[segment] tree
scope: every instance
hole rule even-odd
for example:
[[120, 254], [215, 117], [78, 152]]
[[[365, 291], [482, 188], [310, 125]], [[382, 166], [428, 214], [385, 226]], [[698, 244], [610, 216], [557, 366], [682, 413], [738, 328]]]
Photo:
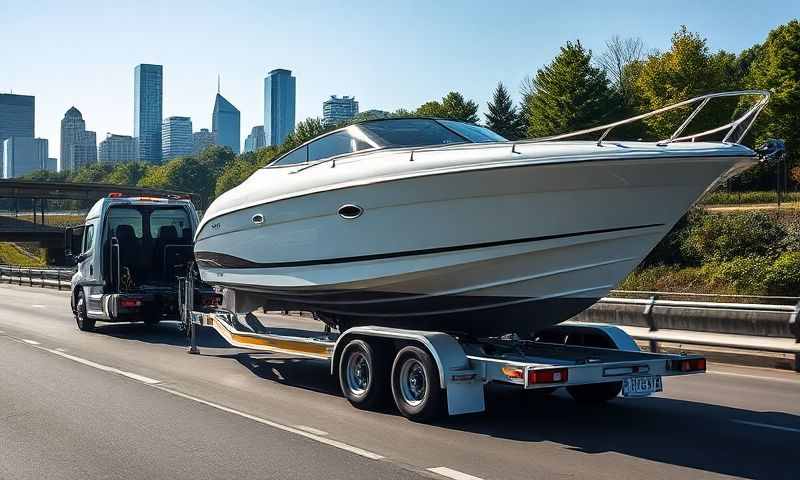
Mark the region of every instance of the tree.
[[178, 157], [162, 165], [150, 167], [138, 183], [139, 186], [191, 193], [198, 196], [202, 205], [206, 205], [213, 189], [214, 179], [209, 169], [192, 157]]
[[[773, 90], [770, 102], [760, 116], [754, 129], [754, 138], [757, 145], [761, 144], [769, 138], [780, 138], [785, 140], [787, 151], [787, 161], [791, 165], [796, 163], [799, 157], [797, 150], [800, 146], [800, 21], [793, 20], [771, 31], [763, 45], [759, 48], [750, 67], [746, 82], [750, 88], [767, 89]], [[775, 166], [770, 170], [775, 172]]]
[[[642, 113], [656, 109], [707, 93], [727, 90], [735, 86], [735, 78], [731, 78], [731, 66], [735, 61], [735, 56], [723, 51], [712, 55], [709, 51], [706, 39], [682, 26], [673, 36], [670, 51], [653, 53], [635, 69], [635, 77], [632, 81], [639, 109]], [[727, 123], [735, 107], [735, 103], [721, 99], [711, 101], [695, 119], [684, 134], [703, 131], [709, 128]], [[650, 118], [645, 121], [651, 132], [660, 139], [669, 137], [673, 132], [689, 114], [689, 108], [673, 110]]]
[[434, 100], [425, 103], [416, 110], [416, 116], [425, 116], [449, 119], [461, 121], [469, 123], [477, 123], [478, 119], [477, 113], [478, 109], [477, 103], [471, 100], [467, 101], [464, 99], [463, 95], [457, 92], [450, 92], [439, 102]]
[[110, 164], [92, 163], [94, 164], [89, 164], [69, 173], [67, 181], [79, 183], [105, 183], [106, 177], [110, 174], [114, 167], [114, 166]]
[[236, 156], [229, 147], [218, 145], [212, 145], [201, 151], [197, 156], [198, 162], [203, 165], [211, 171], [213, 175], [217, 176], [221, 173], [227, 163], [233, 161]]
[[634, 103], [633, 84], [633, 65], [637, 64], [643, 60], [645, 55], [645, 45], [641, 38], [627, 38], [623, 39], [615, 34], [606, 44], [607, 50], [597, 58], [598, 65], [604, 70], [609, 80], [627, 107]]
[[113, 170], [109, 173], [105, 179], [106, 182], [118, 185], [134, 186], [147, 174], [147, 172], [152, 166], [143, 162], [130, 162], [116, 165]]
[[528, 136], [539, 137], [548, 136], [586, 128], [614, 117], [619, 110], [619, 100], [610, 87], [604, 71], [592, 65], [591, 58], [591, 51], [584, 48], [579, 41], [566, 43], [552, 62], [538, 71], [533, 79], [526, 79], [522, 86], [523, 102], [522, 113]]
[[486, 126], [509, 140], [516, 140], [524, 136], [525, 130], [519, 115], [505, 86], [500, 81], [494, 92], [492, 101], [487, 104], [488, 112], [485, 114], [486, 118]]

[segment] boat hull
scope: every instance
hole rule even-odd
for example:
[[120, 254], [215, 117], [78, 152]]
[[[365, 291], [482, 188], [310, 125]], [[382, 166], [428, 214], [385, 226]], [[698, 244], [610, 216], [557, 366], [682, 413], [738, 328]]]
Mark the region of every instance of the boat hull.
[[[243, 312], [263, 305], [269, 308], [311, 310], [344, 327], [365, 324], [467, 333], [471, 335], [526, 334], [570, 318], [593, 304], [633, 270], [707, 188], [753, 163], [751, 157], [719, 157], [614, 159], [588, 162], [538, 163], [403, 178], [331, 189], [253, 206], [221, 215], [207, 223], [198, 236], [195, 249], [203, 281], [235, 289], [239, 299], [236, 308]], [[357, 205], [364, 210], [360, 217], [346, 220], [337, 214], [340, 205]], [[266, 220], [261, 224], [252, 223], [257, 214]]]

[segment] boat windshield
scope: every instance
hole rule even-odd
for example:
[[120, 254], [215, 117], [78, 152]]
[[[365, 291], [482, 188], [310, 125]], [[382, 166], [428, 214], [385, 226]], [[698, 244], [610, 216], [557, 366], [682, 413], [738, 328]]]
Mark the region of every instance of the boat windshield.
[[380, 146], [389, 148], [398, 147], [407, 147], [430, 146], [458, 143], [466, 143], [468, 139], [447, 128], [434, 119], [392, 119], [358, 124], [358, 128], [362, 130]]
[[440, 120], [441, 123], [465, 137], [472, 142], [478, 143], [495, 142], [504, 142], [509, 140], [489, 129], [477, 125], [464, 123], [450, 120]]

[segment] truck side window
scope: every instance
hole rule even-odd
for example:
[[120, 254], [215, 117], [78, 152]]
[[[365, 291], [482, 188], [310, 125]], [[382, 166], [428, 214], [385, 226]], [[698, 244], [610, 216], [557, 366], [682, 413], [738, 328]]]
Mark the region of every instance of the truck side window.
[[94, 235], [94, 225], [87, 225], [83, 238], [83, 244], [82, 253], [90, 250], [93, 244]]

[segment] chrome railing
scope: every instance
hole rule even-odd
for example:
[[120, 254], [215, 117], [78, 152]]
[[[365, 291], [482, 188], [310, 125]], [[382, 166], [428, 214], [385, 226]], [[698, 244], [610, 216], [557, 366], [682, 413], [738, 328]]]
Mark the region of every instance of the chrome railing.
[[[728, 130], [722, 142], [727, 143], [731, 141], [740, 144], [760, 113], [766, 106], [770, 98], [770, 92], [766, 90], [741, 90], [736, 91], [713, 93], [700, 96], [670, 105], [639, 115], [608, 124], [572, 132], [552, 136], [513, 142], [517, 144], [524, 144], [560, 140], [584, 135], [595, 132], [602, 132], [597, 141], [597, 146], [602, 146], [602, 142], [614, 128], [639, 121], [690, 105], [699, 103], [669, 138], [659, 141], [657, 145], [666, 145], [670, 143], [689, 140], [694, 141], [699, 138], [706, 137], [715, 133]], [[681, 137], [681, 133], [687, 128], [708, 103], [712, 99], [730, 97], [746, 97], [749, 96], [756, 96], [760, 97], [747, 111], [729, 123], [701, 132]], [[743, 127], [741, 132], [737, 134], [738, 127]]]

